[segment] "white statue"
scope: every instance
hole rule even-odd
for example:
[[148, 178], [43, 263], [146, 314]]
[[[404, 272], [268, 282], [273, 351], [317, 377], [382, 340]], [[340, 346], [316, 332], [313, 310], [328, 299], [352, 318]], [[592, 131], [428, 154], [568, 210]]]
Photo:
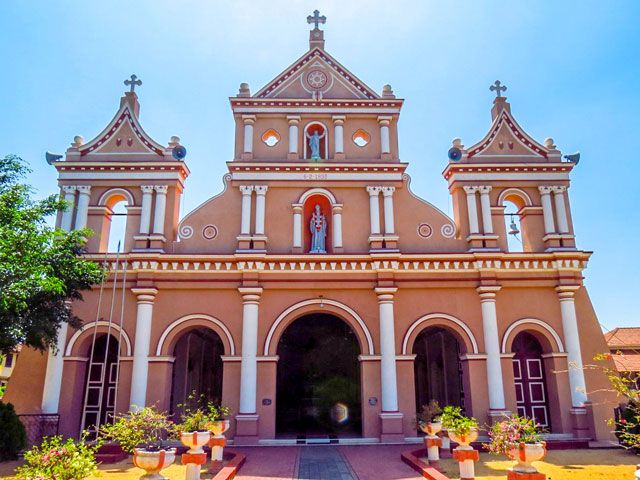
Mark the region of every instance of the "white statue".
[[326, 133], [324, 132], [320, 135], [316, 129], [311, 135], [307, 133], [306, 136], [308, 140], [311, 153], [311, 160], [315, 161], [319, 161], [321, 159], [320, 148], [320, 140], [326, 136]]
[[312, 214], [310, 222], [311, 242], [311, 248], [310, 253], [326, 253], [325, 241], [327, 233], [327, 224], [326, 217], [321, 212], [319, 204], [316, 204], [314, 213]]

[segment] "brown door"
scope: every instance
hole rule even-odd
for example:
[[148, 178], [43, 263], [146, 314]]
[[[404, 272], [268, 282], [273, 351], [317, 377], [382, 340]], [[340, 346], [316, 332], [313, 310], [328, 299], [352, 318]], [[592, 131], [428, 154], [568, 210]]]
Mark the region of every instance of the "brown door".
[[544, 367], [544, 362], [542, 356], [542, 349], [537, 339], [532, 335], [526, 332], [522, 332], [515, 337], [513, 345], [513, 365], [517, 405], [518, 415], [532, 418], [539, 424], [549, 430], [550, 428], [548, 409], [548, 400]]

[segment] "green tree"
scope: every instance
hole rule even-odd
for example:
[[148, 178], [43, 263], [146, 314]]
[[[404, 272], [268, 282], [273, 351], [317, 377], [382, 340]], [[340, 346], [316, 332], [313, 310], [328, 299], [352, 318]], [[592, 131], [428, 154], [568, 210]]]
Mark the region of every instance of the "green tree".
[[22, 159], [12, 154], [0, 159], [0, 353], [10, 353], [19, 343], [42, 350], [48, 347], [55, 347], [58, 331], [64, 321], [77, 329], [82, 321], [71, 312], [70, 300], [82, 300], [81, 291], [90, 289], [93, 284], [100, 282], [104, 274], [102, 267], [81, 257], [87, 238], [91, 233], [89, 229], [67, 232], [49, 227], [45, 219], [68, 206], [58, 195], [52, 195], [42, 200], [33, 200], [31, 187], [23, 182], [25, 175], [30, 171]]

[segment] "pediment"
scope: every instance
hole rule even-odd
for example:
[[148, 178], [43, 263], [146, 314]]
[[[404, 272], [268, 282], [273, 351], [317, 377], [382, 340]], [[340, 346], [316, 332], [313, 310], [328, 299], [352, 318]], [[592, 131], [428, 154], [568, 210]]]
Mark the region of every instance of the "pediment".
[[318, 48], [314, 48], [294, 63], [255, 94], [256, 98], [306, 99], [379, 99], [379, 95], [370, 88], [326, 52]]

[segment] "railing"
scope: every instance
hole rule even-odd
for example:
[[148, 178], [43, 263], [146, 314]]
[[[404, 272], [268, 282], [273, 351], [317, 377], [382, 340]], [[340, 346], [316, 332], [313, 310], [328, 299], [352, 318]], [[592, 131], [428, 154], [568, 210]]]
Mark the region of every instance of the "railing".
[[59, 424], [60, 416], [57, 414], [21, 414], [19, 417], [26, 430], [27, 440], [28, 446], [32, 446], [41, 442], [43, 437], [48, 436], [57, 435], [59, 430]]

